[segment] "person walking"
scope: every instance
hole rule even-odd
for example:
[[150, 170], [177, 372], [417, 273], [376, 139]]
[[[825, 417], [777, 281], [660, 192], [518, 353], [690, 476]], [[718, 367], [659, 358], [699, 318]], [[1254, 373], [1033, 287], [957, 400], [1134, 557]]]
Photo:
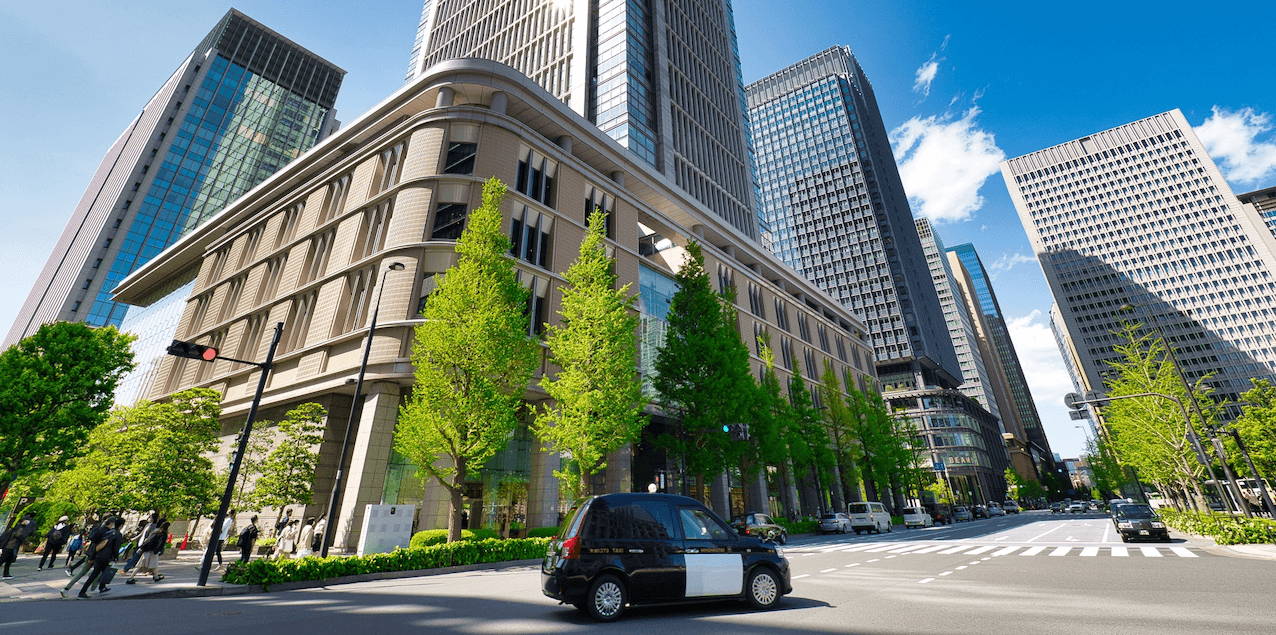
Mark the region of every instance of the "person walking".
[[[87, 597], [87, 590], [92, 581], [103, 573], [109, 565], [110, 561], [115, 557], [122, 541], [122, 537], [117, 528], [123, 524], [123, 520], [117, 517], [110, 517], [95, 528], [84, 537], [84, 558], [68, 572], [70, 576], [74, 568], [87, 561], [93, 563], [73, 577], [61, 591], [63, 598], [84, 576], [92, 574], [81, 591], [78, 597]], [[102, 563], [101, 570], [98, 569], [99, 557]]]
[[314, 534], [311, 546], [312, 551], [316, 553], [322, 553], [323, 542], [327, 524], [326, 513], [319, 518], [314, 527]]
[[149, 539], [152, 533], [158, 530], [159, 524], [165, 519], [160, 519], [157, 512], [152, 512], [148, 519], [144, 519], [139, 522], [135, 532], [128, 537], [129, 543], [132, 553], [121, 570], [127, 574], [134, 567], [142, 556], [140, 546]]
[[283, 560], [289, 558], [294, 548], [297, 535], [297, 520], [290, 520], [278, 535], [275, 548], [274, 554], [277, 559]]
[[66, 573], [68, 577], [75, 577], [75, 570], [85, 563], [89, 560], [89, 552], [91, 551], [92, 537], [102, 529], [105, 523], [95, 522], [94, 524], [87, 526], [84, 532], [80, 549], [79, 559], [67, 567]]
[[0, 560], [3, 564], [2, 580], [10, 580], [14, 578], [10, 572], [10, 565], [16, 561], [18, 552], [21, 546], [36, 529], [36, 522], [32, 513], [26, 513], [19, 522], [0, 536]]
[[125, 584], [135, 584], [137, 575], [141, 573], [150, 573], [154, 582], [158, 582], [165, 577], [158, 572], [159, 555], [163, 552], [167, 538], [170, 524], [164, 520], [155, 531], [151, 532], [139, 546], [137, 551], [140, 555], [130, 577]]
[[284, 529], [293, 521], [292, 516], [293, 510], [289, 508], [284, 510], [284, 515], [278, 518], [275, 528], [275, 535], [277, 539]]
[[240, 562], [247, 562], [250, 560], [255, 541], [259, 535], [259, 530], [257, 526], [258, 517], [255, 513], [251, 518], [249, 524], [239, 533], [237, 545], [241, 553]]
[[46, 560], [50, 563], [48, 568], [53, 568], [62, 549], [69, 540], [69, 516], [62, 515], [54, 525], [46, 534], [46, 541], [43, 553], [37, 571], [44, 569]]
[[64, 565], [68, 567], [73, 559], [77, 556], [83, 547], [83, 541], [84, 537], [83, 532], [74, 522], [68, 529], [70, 537], [67, 546], [67, 556]]
[[314, 534], [314, 525], [316, 521], [314, 517], [310, 517], [306, 521], [305, 525], [301, 527], [296, 543], [297, 545], [297, 557], [302, 558], [313, 554], [312, 545]]
[[215, 551], [217, 562], [216, 568], [220, 569], [223, 565], [222, 549], [226, 540], [233, 533], [235, 523], [234, 518], [236, 513], [234, 509], [230, 509], [224, 521], [220, 535], [217, 539]]

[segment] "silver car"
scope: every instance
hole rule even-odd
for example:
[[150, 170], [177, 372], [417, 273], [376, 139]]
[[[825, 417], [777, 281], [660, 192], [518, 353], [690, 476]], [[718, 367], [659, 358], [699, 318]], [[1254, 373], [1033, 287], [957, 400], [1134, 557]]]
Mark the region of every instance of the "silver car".
[[848, 533], [851, 529], [851, 521], [848, 515], [844, 513], [826, 513], [821, 515], [819, 522], [819, 526], [821, 534], [830, 533], [839, 533], [843, 534]]

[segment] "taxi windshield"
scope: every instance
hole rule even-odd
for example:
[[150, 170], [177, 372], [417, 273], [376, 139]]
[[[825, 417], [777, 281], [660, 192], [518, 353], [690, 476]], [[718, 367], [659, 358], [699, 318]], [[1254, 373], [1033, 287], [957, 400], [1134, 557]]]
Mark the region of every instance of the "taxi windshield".
[[1118, 507], [1117, 512], [1117, 517], [1124, 519], [1147, 519], [1156, 518], [1156, 515], [1150, 507], [1146, 505], [1132, 505], [1129, 504]]

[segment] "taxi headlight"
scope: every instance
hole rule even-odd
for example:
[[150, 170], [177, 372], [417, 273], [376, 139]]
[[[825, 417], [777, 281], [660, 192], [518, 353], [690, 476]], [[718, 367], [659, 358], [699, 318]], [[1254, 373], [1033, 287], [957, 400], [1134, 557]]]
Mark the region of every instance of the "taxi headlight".
[[1119, 522], [1117, 526], [1121, 529], [1129, 529], [1133, 527], [1133, 524], [1130, 522]]
[[1152, 522], [1151, 527], [1155, 529], [1163, 529], [1165, 528], [1165, 524], [1161, 522]]
[[785, 552], [783, 547], [778, 546], [774, 549], [777, 556], [783, 559], [786, 559]]

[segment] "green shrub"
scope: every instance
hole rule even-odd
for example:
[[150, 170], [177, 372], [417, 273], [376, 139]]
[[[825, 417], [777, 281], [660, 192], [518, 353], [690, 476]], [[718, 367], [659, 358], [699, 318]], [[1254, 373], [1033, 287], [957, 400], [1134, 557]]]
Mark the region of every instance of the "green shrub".
[[788, 535], [794, 535], [812, 533], [819, 533], [819, 523], [815, 520], [806, 520], [790, 521], [786, 519], [775, 519], [775, 522], [785, 528]]
[[891, 524], [904, 524], [903, 516], [891, 515]]
[[1220, 514], [1208, 514], [1193, 512], [1180, 512], [1169, 509], [1162, 509], [1157, 511], [1168, 526], [1180, 531], [1212, 538], [1221, 545], [1268, 543], [1276, 542], [1276, 523], [1262, 519], [1250, 519]]
[[528, 530], [527, 538], [552, 538], [557, 535], [559, 528], [557, 527], [539, 527]]
[[324, 558], [313, 556], [298, 559], [280, 560], [257, 559], [246, 563], [234, 562], [225, 571], [221, 580], [233, 584], [260, 585], [267, 587], [287, 582], [318, 580], [347, 576], [387, 572], [408, 571], [475, 564], [544, 558], [549, 540], [541, 538], [505, 540], [465, 540], [453, 543], [438, 544], [420, 548], [398, 549], [391, 553], [371, 554], [364, 556], [331, 556]]
[[[446, 529], [423, 530], [413, 535], [410, 541], [409, 548], [421, 548], [446, 543], [448, 534]], [[474, 530], [462, 529], [461, 534], [461, 541], [473, 541], [493, 539], [500, 539], [499, 534], [493, 530], [480, 528]]]

